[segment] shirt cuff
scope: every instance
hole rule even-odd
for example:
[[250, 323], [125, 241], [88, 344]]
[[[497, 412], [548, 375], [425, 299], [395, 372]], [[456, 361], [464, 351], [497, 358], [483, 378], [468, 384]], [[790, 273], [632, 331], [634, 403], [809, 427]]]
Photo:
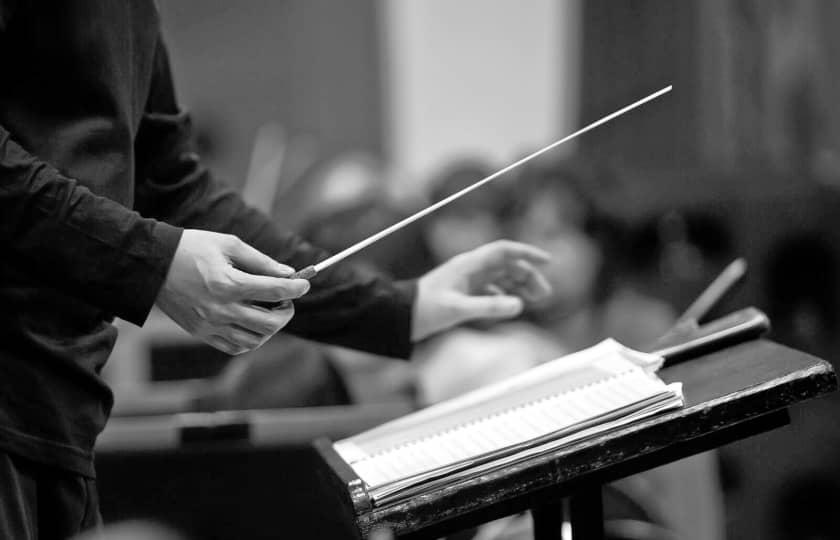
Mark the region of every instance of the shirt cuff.
[[155, 246], [154, 252], [146, 261], [146, 275], [135, 291], [128, 291], [128, 294], [135, 295], [135, 300], [128, 303], [128, 310], [119, 316], [124, 319], [139, 326], [143, 325], [156, 301], [167, 275], [182, 235], [184, 229], [158, 221], [153, 226], [152, 235]]
[[393, 283], [396, 293], [391, 306], [392, 311], [390, 315], [397, 323], [394, 334], [390, 336], [390, 339], [386, 339], [384, 344], [388, 350], [386, 355], [396, 358], [409, 359], [413, 351], [412, 333], [414, 305], [417, 295], [417, 280], [405, 280]]

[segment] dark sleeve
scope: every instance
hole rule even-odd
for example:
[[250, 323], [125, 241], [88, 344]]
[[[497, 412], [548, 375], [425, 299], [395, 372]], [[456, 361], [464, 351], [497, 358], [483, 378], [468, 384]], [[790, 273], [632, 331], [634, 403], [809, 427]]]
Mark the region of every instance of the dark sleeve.
[[[156, 55], [155, 78], [136, 142], [138, 163], [136, 207], [142, 215], [156, 218], [178, 227], [208, 230], [233, 234], [257, 249], [290, 266], [299, 269], [325, 259], [328, 253], [305, 242], [295, 235], [276, 226], [267, 216], [245, 204], [236, 192], [215, 180], [191, 149], [191, 118], [177, 106], [165, 47], [161, 44]], [[295, 302], [296, 314], [286, 330], [301, 337], [395, 357], [408, 357], [411, 351], [410, 338], [411, 316], [415, 288], [412, 282], [394, 284], [378, 278], [364, 277], [347, 264], [340, 264], [313, 278], [311, 292]]]
[[0, 32], [5, 31], [13, 11], [16, 6], [16, 0], [0, 0]]
[[142, 324], [154, 302], [180, 237], [180, 229], [144, 217], [109, 199], [98, 196], [46, 163], [32, 155], [13, 140], [9, 132], [0, 125], [0, 247], [4, 257], [10, 257], [16, 266], [38, 277], [40, 281], [136, 324]]

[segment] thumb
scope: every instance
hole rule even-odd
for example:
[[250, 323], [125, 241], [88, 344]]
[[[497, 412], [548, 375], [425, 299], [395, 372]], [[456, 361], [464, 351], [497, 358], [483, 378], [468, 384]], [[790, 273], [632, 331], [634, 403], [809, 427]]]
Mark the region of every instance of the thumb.
[[230, 260], [236, 268], [255, 275], [264, 275], [278, 277], [287, 277], [295, 271], [292, 268], [280, 263], [242, 241], [237, 239], [228, 253]]
[[522, 299], [518, 297], [509, 295], [494, 295], [492, 296], [464, 296], [460, 299], [458, 307], [461, 316], [464, 320], [481, 319], [494, 319], [511, 318], [518, 315], [522, 312], [524, 305]]

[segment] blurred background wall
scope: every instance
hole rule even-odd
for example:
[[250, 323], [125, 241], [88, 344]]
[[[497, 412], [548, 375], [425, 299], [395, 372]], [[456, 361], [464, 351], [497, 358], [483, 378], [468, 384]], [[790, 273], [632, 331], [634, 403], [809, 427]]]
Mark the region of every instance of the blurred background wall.
[[252, 146], [260, 126], [268, 122], [278, 122], [290, 133], [313, 136], [317, 140], [318, 152], [326, 155], [348, 149], [359, 149], [381, 154], [383, 146], [384, 115], [382, 77], [382, 46], [379, 10], [376, 0], [360, 0], [352, 3], [323, 0], [252, 0], [242, 3], [189, 0], [160, 2], [162, 17], [169, 40], [179, 94], [183, 103], [193, 111], [212, 164], [234, 184], [241, 185], [246, 175]]
[[222, 1], [161, 2], [182, 101], [193, 110], [214, 165], [236, 184], [244, 181], [254, 137], [265, 122], [277, 121], [290, 133], [313, 136], [322, 155], [357, 149], [388, 157], [402, 189], [415, 189], [455, 157], [478, 156], [502, 163], [569, 130], [576, 124], [579, 83], [580, 1], [483, 2], [479, 0], [414, 2], [365, 0], [351, 4], [314, 0], [287, 0], [276, 2], [258, 0], [235, 6]]
[[434, 0], [426, 2], [380, 2], [383, 17], [387, 122], [387, 149], [389, 158], [400, 173], [397, 179], [405, 188], [429, 178], [452, 160], [466, 156], [485, 158], [501, 166], [529, 150], [546, 144], [569, 130], [577, 120], [578, 65], [580, 33], [580, 6], [578, 1], [537, 0], [524, 3]]

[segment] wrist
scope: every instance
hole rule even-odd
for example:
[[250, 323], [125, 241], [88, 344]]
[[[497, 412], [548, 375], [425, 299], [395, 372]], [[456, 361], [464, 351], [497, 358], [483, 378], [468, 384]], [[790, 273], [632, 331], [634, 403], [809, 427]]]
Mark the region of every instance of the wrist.
[[425, 338], [425, 331], [426, 319], [424, 307], [426, 294], [424, 290], [425, 286], [425, 282], [424, 278], [420, 278], [417, 282], [416, 293], [412, 307], [411, 316], [410, 337], [411, 343], [417, 343], [421, 341]]
[[151, 250], [153, 256], [146, 259], [147, 266], [144, 283], [138, 283], [133, 292], [135, 302], [136, 312], [130, 316], [125, 314], [119, 316], [141, 327], [152, 308], [159, 300], [169, 274], [175, 255], [183, 234], [183, 229], [173, 226], [161, 221], [155, 221], [152, 230], [152, 234], [155, 245]]
[[438, 284], [428, 274], [417, 281], [417, 292], [412, 311], [411, 342], [416, 343], [422, 341], [443, 330], [456, 324], [452, 310], [448, 309]]

